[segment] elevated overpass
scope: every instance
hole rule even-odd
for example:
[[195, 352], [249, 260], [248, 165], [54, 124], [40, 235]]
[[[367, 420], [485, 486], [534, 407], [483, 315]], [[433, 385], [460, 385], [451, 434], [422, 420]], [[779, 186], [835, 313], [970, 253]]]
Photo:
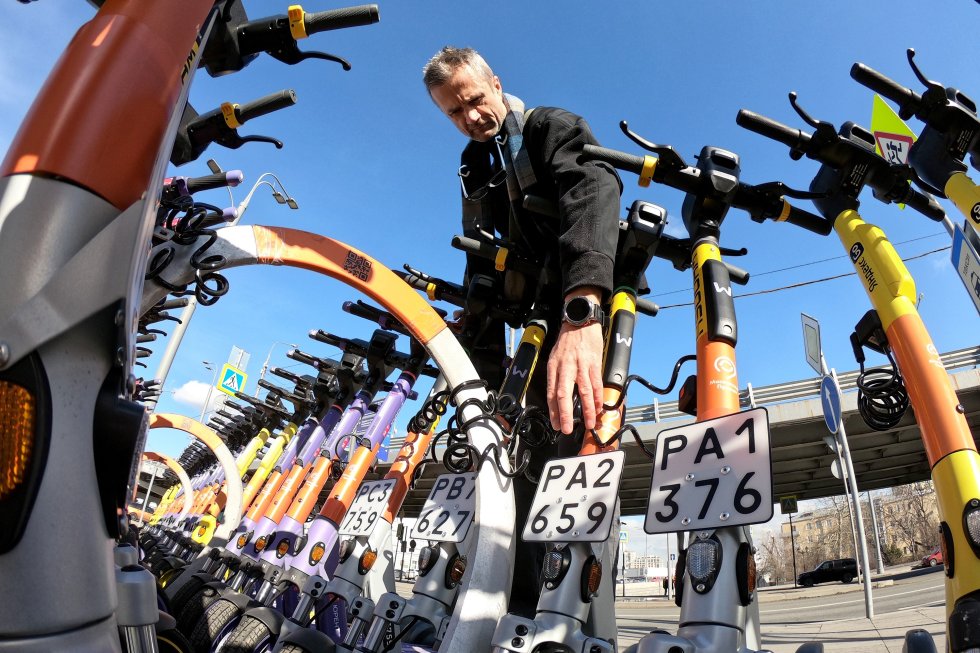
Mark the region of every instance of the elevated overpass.
[[[843, 482], [832, 475], [831, 462], [837, 457], [822, 440], [828, 434], [819, 397], [820, 377], [756, 388], [749, 383], [739, 394], [742, 409], [763, 406], [769, 413], [775, 497], [793, 495], [802, 500], [844, 494]], [[929, 468], [912, 408], [893, 429], [881, 432], [868, 428], [857, 409], [856, 371], [837, 374], [842, 390], [843, 418], [860, 491], [889, 487], [929, 479]], [[980, 346], [948, 352], [941, 357], [951, 379], [975, 439], [980, 435], [980, 350]], [[645, 514], [651, 474], [651, 462], [627, 433], [623, 442], [626, 462], [620, 494], [622, 515]], [[646, 446], [652, 450], [657, 434], [662, 430], [694, 422], [693, 418], [679, 411], [676, 402], [656, 403], [627, 408], [626, 422], [633, 424]], [[417, 516], [436, 477], [445, 471], [441, 464], [429, 463], [404, 503], [405, 516]], [[377, 470], [383, 475], [386, 465]]]

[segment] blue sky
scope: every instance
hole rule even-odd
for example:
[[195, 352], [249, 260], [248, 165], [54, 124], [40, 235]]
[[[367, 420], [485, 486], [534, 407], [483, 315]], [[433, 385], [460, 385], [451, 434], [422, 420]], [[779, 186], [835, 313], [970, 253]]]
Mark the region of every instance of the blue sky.
[[[744, 2], [500, 2], [490, 11], [486, 3], [447, 0], [438, 2], [380, 2], [380, 24], [318, 35], [300, 43], [303, 49], [318, 49], [348, 58], [354, 69], [312, 60], [291, 68], [264, 56], [240, 73], [213, 80], [201, 70], [194, 79], [190, 100], [201, 113], [227, 100], [243, 103], [284, 88], [296, 89], [297, 106], [247, 123], [240, 133], [273, 135], [286, 143], [281, 151], [260, 143], [230, 151], [213, 145], [200, 160], [178, 169], [178, 174], [206, 175], [205, 159], [213, 157], [226, 169], [242, 168], [247, 180], [234, 194], [238, 202], [262, 172], [275, 172], [301, 206], [298, 212], [279, 207], [263, 188], [258, 191], [243, 222], [286, 226], [327, 234], [364, 250], [391, 268], [406, 262], [433, 274], [457, 281], [464, 258], [447, 244], [459, 228], [458, 157], [464, 139], [437, 110], [421, 86], [421, 66], [446, 43], [477, 47], [500, 77], [505, 90], [523, 98], [529, 106], [557, 105], [586, 116], [602, 145], [637, 152], [616, 126], [622, 119], [651, 141], [673, 145], [689, 162], [706, 143], [730, 149], [742, 156], [742, 180], [754, 183], [778, 179], [805, 188], [818, 167], [811, 161], [791, 162], [784, 147], [736, 127], [736, 111], [745, 107], [800, 127], [785, 97], [793, 89], [810, 114], [837, 124], [850, 119], [868, 127], [872, 94], [848, 78], [850, 64], [859, 60], [910, 86], [916, 82], [905, 61], [905, 47], [914, 46], [926, 75], [980, 96], [978, 25], [980, 5], [970, 0], [797, 3], [779, 0]], [[340, 283], [299, 271], [264, 267], [229, 271], [232, 290], [213, 307], [198, 310], [170, 374], [159, 409], [197, 416], [210, 375], [201, 361], [224, 361], [233, 344], [250, 351], [249, 391], [273, 342], [299, 343], [303, 349], [329, 357], [338, 352], [307, 339], [306, 332], [317, 327], [345, 336], [369, 338], [370, 324], [340, 312], [341, 302], [357, 297]], [[740, 381], [758, 386], [813, 376], [803, 357], [800, 311], [820, 319], [828, 364], [843, 370], [856, 368], [847, 338], [869, 305], [855, 277], [738, 300]], [[94, 12], [88, 3], [44, 0], [28, 5], [5, 1], [0, 9], [0, 149], [5, 150], [45, 76], [71, 35]], [[733, 210], [724, 223], [722, 245], [749, 248], [749, 256], [732, 261], [755, 275], [743, 292], [754, 292], [851, 272], [836, 236], [823, 238], [786, 225], [757, 225]], [[908, 263], [922, 297], [920, 311], [940, 352], [976, 344], [980, 321], [944, 251]], [[632, 369], [662, 385], [677, 358], [693, 350], [693, 310], [682, 305], [640, 322]], [[912, 212], [878, 204], [867, 192], [861, 214], [883, 227], [904, 258], [949, 245], [943, 227]], [[656, 261], [649, 271], [653, 300], [664, 306], [690, 303], [690, 277]], [[639, 197], [668, 208], [672, 233], [682, 234], [679, 193], [662, 187], [642, 189], [625, 173], [624, 208]], [[188, 440], [175, 432], [152, 432], [148, 448], [176, 455]], [[248, 2], [251, 17], [284, 12], [285, 4]], [[281, 344], [272, 349], [272, 365], [291, 365]], [[199, 199], [225, 205], [228, 193], [213, 190]], [[651, 396], [638, 389], [630, 404], [649, 403]], [[318, 3], [304, 5], [309, 12], [338, 6]], [[398, 426], [419, 406], [407, 405]], [[956, 222], [962, 221], [951, 205], [944, 204]]]

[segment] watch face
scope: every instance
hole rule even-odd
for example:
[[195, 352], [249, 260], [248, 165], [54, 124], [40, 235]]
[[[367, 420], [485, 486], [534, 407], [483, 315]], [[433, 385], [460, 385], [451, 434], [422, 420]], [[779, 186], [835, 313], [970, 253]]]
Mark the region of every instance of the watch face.
[[566, 319], [573, 323], [580, 323], [590, 317], [591, 313], [591, 303], [584, 297], [575, 297], [567, 302], [565, 306], [565, 311]]

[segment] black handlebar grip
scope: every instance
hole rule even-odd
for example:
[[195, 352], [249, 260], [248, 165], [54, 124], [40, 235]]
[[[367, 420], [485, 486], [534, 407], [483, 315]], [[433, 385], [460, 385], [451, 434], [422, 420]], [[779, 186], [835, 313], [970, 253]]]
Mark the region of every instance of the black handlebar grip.
[[270, 391], [277, 393], [284, 396], [288, 396], [291, 394], [289, 390], [276, 385], [264, 379], [260, 379], [258, 382], [259, 386]]
[[635, 303], [636, 311], [652, 317], [657, 315], [659, 311], [659, 306], [653, 302], [645, 299], [637, 298]]
[[190, 300], [186, 297], [167, 299], [165, 302], [154, 307], [155, 308], [161, 311], [172, 310], [170, 309], [186, 307]]
[[903, 108], [909, 107], [914, 113], [922, 101], [922, 97], [910, 89], [898, 83], [875, 70], [861, 63], [854, 63], [850, 70], [850, 75], [854, 80], [875, 92], [891, 100]]
[[342, 8], [306, 14], [303, 18], [307, 34], [312, 34], [330, 30], [361, 26], [376, 23], [380, 20], [378, 5], [370, 4]]
[[236, 187], [243, 181], [244, 176], [241, 170], [233, 170], [200, 177], [187, 178], [186, 183], [188, 192], [192, 193], [207, 190], [225, 187]]
[[729, 277], [731, 282], [740, 285], [745, 285], [748, 283], [750, 276], [749, 272], [739, 267], [733, 265], [724, 260], [723, 263], [728, 271]]
[[814, 233], [821, 235], [828, 235], [832, 232], [833, 228], [832, 222], [820, 216], [791, 205], [789, 208], [789, 213], [785, 221]]
[[298, 375], [283, 369], [277, 367], [269, 370], [271, 374], [275, 375], [297, 384], [301, 383], [304, 380]]
[[766, 137], [782, 143], [792, 148], [802, 149], [810, 141], [811, 135], [799, 129], [794, 129], [777, 121], [745, 109], [740, 109], [735, 122], [742, 127]]
[[290, 89], [286, 89], [263, 97], [256, 100], [239, 106], [236, 111], [236, 116], [240, 123], [244, 123], [253, 118], [258, 117], [296, 104], [296, 95], [294, 91]]
[[392, 271], [397, 275], [411, 287], [417, 290], [426, 291], [429, 285], [429, 282], [425, 281], [413, 274], [403, 271], [396, 270]]
[[360, 302], [345, 301], [342, 306], [342, 310], [352, 315], [366, 319], [373, 322], [377, 322], [382, 316], [382, 312], [374, 307]]
[[308, 335], [311, 339], [343, 349], [347, 342], [347, 340], [338, 336], [326, 332], [321, 329], [311, 330]]
[[[489, 260], [496, 261], [502, 248], [468, 237], [456, 235], [452, 238], [451, 246], [457, 249]], [[503, 262], [504, 268], [514, 270], [535, 276], [541, 271], [534, 265], [519, 258], [509, 251]]]
[[291, 359], [311, 366], [316, 367], [317, 363], [317, 358], [296, 349], [287, 351], [286, 356]]
[[907, 198], [905, 203], [911, 208], [932, 220], [938, 222], [942, 222], [947, 215], [941, 205], [932, 196], [916, 191], [912, 189]]
[[642, 172], [644, 165], [644, 157], [634, 155], [604, 147], [587, 144], [583, 146], [582, 157], [589, 160], [594, 160], [606, 162], [616, 168], [634, 173], [638, 175]]

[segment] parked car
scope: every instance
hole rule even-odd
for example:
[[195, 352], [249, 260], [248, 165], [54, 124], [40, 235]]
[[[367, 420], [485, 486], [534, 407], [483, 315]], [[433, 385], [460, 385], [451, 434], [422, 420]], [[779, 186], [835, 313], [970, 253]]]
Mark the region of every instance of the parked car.
[[799, 575], [798, 583], [807, 588], [822, 582], [837, 581], [844, 583], [849, 583], [857, 576], [858, 570], [856, 559], [851, 558], [829, 560], [822, 562], [813, 570], [804, 572]]
[[941, 548], [937, 546], [934, 550], [920, 560], [919, 567], [933, 567], [944, 564], [943, 556]]

